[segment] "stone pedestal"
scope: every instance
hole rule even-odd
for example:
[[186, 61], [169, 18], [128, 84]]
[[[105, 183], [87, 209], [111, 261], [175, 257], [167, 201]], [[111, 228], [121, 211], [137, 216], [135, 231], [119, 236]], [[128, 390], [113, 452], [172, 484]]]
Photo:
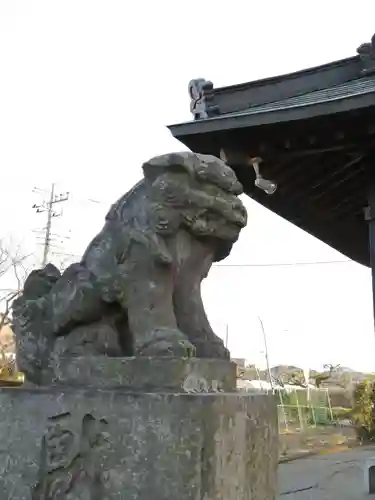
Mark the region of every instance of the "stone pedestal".
[[0, 394], [0, 498], [6, 500], [108, 500], [271, 500], [275, 499], [278, 437], [276, 407], [271, 395], [235, 393], [235, 367], [230, 363], [212, 360], [77, 358], [69, 362], [62, 360], [55, 368], [49, 386], [37, 388], [1, 389]]

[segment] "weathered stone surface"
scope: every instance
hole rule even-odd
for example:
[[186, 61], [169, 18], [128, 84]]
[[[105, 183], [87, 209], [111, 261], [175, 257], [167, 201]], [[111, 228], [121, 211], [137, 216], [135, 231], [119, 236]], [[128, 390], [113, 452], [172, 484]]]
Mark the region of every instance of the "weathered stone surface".
[[267, 395], [225, 394], [146, 394], [104, 390], [86, 389], [55, 388], [19, 389], [0, 389], [0, 494], [2, 499], [23, 500], [226, 500], [274, 500], [276, 487], [277, 449], [278, 434], [276, 411], [273, 398]]
[[183, 393], [208, 392], [236, 392], [236, 364], [223, 360], [202, 360], [195, 358], [184, 359], [178, 358], [167, 359], [163, 358], [111, 358], [104, 356], [99, 357], [91, 356], [92, 357], [57, 358], [51, 367], [50, 376], [43, 381], [43, 385], [70, 385], [76, 387], [119, 388], [123, 390], [130, 390], [146, 392], [179, 392]]
[[212, 156], [183, 152], [156, 157], [143, 165], [144, 179], [115, 203], [107, 214], [104, 227], [89, 245], [79, 264], [73, 264], [62, 274], [52, 265], [31, 273], [25, 285], [24, 295], [15, 301], [13, 314], [19, 366], [29, 380], [37, 384], [41, 383], [51, 355], [66, 356], [98, 355], [125, 356], [207, 357], [229, 359], [229, 354], [222, 341], [214, 333], [205, 314], [200, 291], [201, 282], [207, 275], [213, 263], [227, 256], [247, 221], [246, 211], [238, 196], [243, 190], [232, 169], [221, 160]]

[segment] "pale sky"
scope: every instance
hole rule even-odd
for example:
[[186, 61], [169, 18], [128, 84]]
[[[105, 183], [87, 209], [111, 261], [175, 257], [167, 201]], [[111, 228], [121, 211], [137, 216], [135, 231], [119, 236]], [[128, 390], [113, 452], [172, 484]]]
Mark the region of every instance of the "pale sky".
[[[109, 204], [126, 191], [141, 177], [141, 163], [154, 155], [186, 149], [169, 135], [166, 125], [191, 120], [187, 87], [190, 79], [201, 77], [211, 80], [218, 87], [288, 72], [354, 55], [358, 44], [369, 41], [375, 30], [375, 3], [371, 1], [344, 2], [335, 0], [310, 2], [265, 0], [258, 2], [247, 0], [188, 2], [184, 0], [133, 1], [117, 0], [0, 0], [0, 93], [1, 237], [12, 238], [41, 257], [34, 230], [45, 225], [45, 214], [36, 215], [31, 206], [42, 198], [32, 188], [48, 189], [56, 181], [58, 191], [71, 191], [70, 200], [63, 205], [63, 216], [54, 221], [53, 232], [57, 234], [55, 252], [80, 255], [102, 225]], [[223, 264], [236, 266], [214, 268], [202, 287], [206, 309], [217, 334], [224, 338], [227, 324], [229, 331], [229, 347], [233, 355], [264, 366], [263, 340], [257, 316], [263, 319], [267, 334], [271, 364], [288, 363], [318, 367], [325, 363], [338, 363], [358, 369], [375, 371], [373, 322], [370, 271], [355, 263], [278, 267], [249, 267], [256, 264], [342, 260], [346, 258], [244, 196], [250, 220], [230, 256]], [[0, 288], [11, 286], [9, 277], [0, 283]]]

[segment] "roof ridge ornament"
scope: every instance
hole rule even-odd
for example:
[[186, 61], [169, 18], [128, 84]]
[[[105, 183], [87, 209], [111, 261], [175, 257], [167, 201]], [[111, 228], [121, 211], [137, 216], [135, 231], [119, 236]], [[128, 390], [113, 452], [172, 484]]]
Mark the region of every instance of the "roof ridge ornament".
[[195, 120], [210, 118], [219, 114], [219, 109], [215, 102], [214, 89], [213, 83], [202, 78], [194, 79], [189, 82], [188, 91], [191, 99], [190, 106], [190, 110], [193, 115]]
[[357, 53], [360, 59], [362, 68], [360, 72], [364, 75], [375, 74], [375, 33], [372, 37], [370, 42], [364, 43], [357, 48]]

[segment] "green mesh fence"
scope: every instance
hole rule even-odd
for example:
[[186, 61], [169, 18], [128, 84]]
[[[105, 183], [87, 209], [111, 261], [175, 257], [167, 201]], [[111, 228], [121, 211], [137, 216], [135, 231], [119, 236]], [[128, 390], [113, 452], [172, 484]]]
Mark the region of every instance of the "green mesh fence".
[[278, 406], [279, 428], [280, 432], [304, 430], [308, 427], [329, 425], [334, 422], [328, 389], [312, 389], [308, 391], [303, 389], [293, 389], [288, 391], [284, 390], [276, 391]]

